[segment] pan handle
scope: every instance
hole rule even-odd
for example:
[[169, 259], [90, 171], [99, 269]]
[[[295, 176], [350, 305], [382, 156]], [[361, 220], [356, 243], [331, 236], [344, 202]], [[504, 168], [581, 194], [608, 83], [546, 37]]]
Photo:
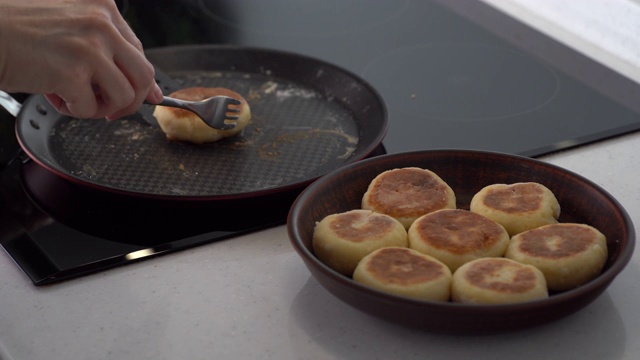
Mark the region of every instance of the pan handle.
[[0, 106], [1, 106], [6, 109], [9, 113], [15, 117], [17, 117], [22, 107], [22, 104], [16, 100], [9, 94], [5, 92], [0, 90]]

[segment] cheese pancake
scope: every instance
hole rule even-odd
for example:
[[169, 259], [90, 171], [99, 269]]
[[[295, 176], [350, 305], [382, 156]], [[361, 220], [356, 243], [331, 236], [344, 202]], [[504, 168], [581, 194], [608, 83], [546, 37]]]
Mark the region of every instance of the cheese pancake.
[[482, 258], [463, 264], [452, 276], [452, 301], [467, 304], [501, 304], [518, 303], [547, 298], [548, 294], [545, 278], [541, 271], [533, 266], [524, 264], [505, 258]]
[[606, 238], [600, 231], [588, 225], [571, 223], [564, 223], [545, 226], [521, 233], [513, 237], [505, 256], [517, 261], [535, 266], [543, 272], [550, 290], [557, 291], [572, 289], [587, 282], [600, 274], [607, 259], [608, 253]]
[[411, 249], [396, 247], [387, 247], [375, 251], [363, 258], [358, 265], [352, 277], [355, 281], [385, 292], [421, 300], [448, 301], [450, 297], [451, 272], [446, 265], [434, 258]]
[[474, 195], [470, 204], [470, 210], [486, 217], [504, 226], [510, 236], [544, 225], [557, 223], [560, 212], [560, 206], [554, 194], [548, 188], [541, 184], [532, 182], [509, 184], [495, 184], [487, 186]]
[[406, 230], [401, 223], [389, 216], [366, 210], [357, 209], [341, 213], [328, 215], [316, 224], [313, 235], [312, 243], [315, 254], [321, 261], [333, 269], [347, 276], [351, 276], [357, 265], [362, 258], [377, 249], [390, 246], [407, 247], [408, 243]]
[[434, 257], [447, 265], [453, 272], [464, 263], [472, 260], [485, 257], [498, 257], [503, 256], [509, 244], [510, 238], [506, 230], [499, 224], [481, 215], [463, 209], [444, 209], [424, 215], [416, 220], [408, 230], [409, 247]]
[[198, 144], [217, 141], [224, 138], [236, 135], [241, 132], [242, 129], [247, 126], [251, 118], [251, 113], [249, 105], [241, 95], [231, 90], [224, 88], [192, 87], [178, 90], [168, 96], [189, 101], [198, 101], [221, 95], [231, 97], [241, 101], [240, 108], [239, 117], [234, 128], [227, 130], [221, 130], [212, 128], [206, 124], [203, 120], [194, 113], [185, 109], [156, 105], [153, 115], [157, 120], [162, 130], [166, 135], [169, 140], [178, 141], [183, 141]]
[[432, 171], [415, 167], [406, 167], [386, 171], [373, 178], [362, 200], [362, 208], [389, 215], [398, 220], [408, 229], [415, 219], [425, 214], [438, 210], [447, 208], [456, 209], [456, 200], [454, 192], [445, 181]]

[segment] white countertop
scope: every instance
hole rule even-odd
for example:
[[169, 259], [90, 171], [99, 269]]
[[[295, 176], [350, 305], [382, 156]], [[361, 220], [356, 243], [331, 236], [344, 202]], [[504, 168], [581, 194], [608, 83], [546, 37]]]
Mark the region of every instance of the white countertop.
[[482, 0], [493, 6], [565, 44], [606, 65], [635, 81], [640, 83], [640, 20], [640, 0], [584, 0], [576, 1], [566, 0], [562, 1], [552, 0]]
[[[206, 245], [50, 286], [35, 287], [5, 252], [0, 252], [0, 360], [77, 359], [420, 359], [587, 359], [640, 359], [640, 317], [636, 314], [640, 299], [640, 259], [636, 254], [629, 265], [600, 298], [574, 315], [548, 325], [507, 334], [473, 337], [459, 337], [419, 332], [387, 323], [355, 310], [335, 298], [315, 281], [289, 243], [285, 227], [281, 226], [241, 237]], [[541, 159], [585, 176], [601, 186], [618, 199], [636, 222], [636, 233], [640, 235], [640, 192], [637, 184], [640, 173], [640, 132], [548, 156]], [[625, 52], [640, 50], [640, 32], [635, 48], [617, 49], [616, 61], [625, 62]], [[506, 7], [540, 2], [491, 0], [495, 5]], [[547, 18], [562, 23], [559, 13], [548, 10]], [[630, 60], [636, 71], [640, 68], [640, 59]], [[640, 24], [640, 16], [636, 14], [635, 25]]]

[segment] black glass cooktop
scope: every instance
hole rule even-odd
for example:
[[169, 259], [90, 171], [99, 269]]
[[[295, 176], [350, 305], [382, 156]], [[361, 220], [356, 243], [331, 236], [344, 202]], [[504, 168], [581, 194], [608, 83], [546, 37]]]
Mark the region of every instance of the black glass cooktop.
[[[638, 92], [638, 86], [625, 78], [481, 3], [468, 1], [384, 0], [267, 1], [257, 0], [158, 0], [153, 2], [116, 1], [146, 48], [199, 43], [231, 44], [289, 51], [328, 61], [359, 75], [374, 86], [385, 100], [389, 115], [389, 129], [382, 146], [372, 155], [436, 148], [459, 148], [500, 151], [533, 157], [640, 129], [639, 108], [624, 95]], [[128, 198], [79, 187], [48, 172], [21, 154], [13, 129], [13, 118], [1, 111], [0, 123], [0, 243], [35, 285], [48, 284], [186, 248], [284, 223], [293, 194], [259, 205], [240, 221], [233, 217], [206, 222], [207, 205], [188, 206]], [[247, 210], [242, 204], [237, 204], [237, 212]]]
[[359, 75], [372, 84], [383, 96], [389, 110], [389, 131], [384, 142], [390, 153], [433, 148], [458, 148], [492, 150], [534, 156], [582, 144], [640, 128], [639, 115], [627, 107], [640, 111], [636, 96], [625, 100], [625, 94], [638, 94], [638, 85], [479, 1], [455, 0], [328, 0], [324, 1], [194, 0], [179, 2], [165, 0], [154, 3], [172, 7], [171, 17], [181, 14], [169, 28], [159, 11], [143, 11], [143, 6], [132, 1], [125, 5], [125, 13], [145, 16], [131, 16], [131, 23], [147, 47], [189, 43], [228, 43], [293, 51], [334, 63]]

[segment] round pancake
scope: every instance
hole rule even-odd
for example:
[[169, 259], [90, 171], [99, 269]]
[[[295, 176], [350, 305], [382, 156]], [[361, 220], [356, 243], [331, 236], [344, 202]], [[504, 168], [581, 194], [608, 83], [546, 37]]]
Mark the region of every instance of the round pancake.
[[375, 251], [364, 257], [355, 269], [353, 276], [355, 281], [385, 292], [421, 300], [448, 301], [450, 297], [451, 272], [448, 267], [436, 259], [411, 249], [398, 247], [386, 247]]
[[456, 209], [456, 199], [453, 190], [436, 174], [430, 170], [413, 167], [408, 167], [385, 171], [374, 178], [371, 182], [362, 200], [362, 208], [389, 215], [398, 220], [408, 229], [415, 219], [425, 214], [438, 210], [447, 208]]
[[588, 225], [571, 223], [548, 225], [524, 232], [513, 237], [505, 256], [519, 262], [532, 265], [540, 269], [545, 276], [549, 290], [560, 291], [574, 288], [587, 282], [600, 274], [608, 256], [606, 237], [598, 230]]
[[313, 235], [312, 243], [315, 255], [324, 263], [333, 269], [347, 276], [352, 276], [355, 269], [362, 258], [377, 249], [390, 246], [407, 247], [408, 243], [406, 230], [401, 223], [389, 216], [366, 210], [357, 209], [342, 213], [329, 215], [316, 224]]
[[211, 128], [193, 112], [183, 109], [157, 105], [153, 114], [157, 120], [162, 130], [166, 135], [169, 140], [189, 142], [199, 144], [217, 141], [223, 138], [233, 136], [239, 133], [243, 128], [247, 126], [251, 118], [251, 113], [249, 105], [241, 95], [229, 89], [223, 88], [192, 87], [178, 90], [168, 96], [189, 101], [198, 101], [221, 95], [232, 97], [241, 101], [240, 108], [239, 117], [234, 128], [227, 130], [222, 130]]
[[413, 223], [408, 232], [409, 247], [434, 257], [448, 266], [453, 272], [463, 264], [472, 260], [485, 257], [499, 257], [503, 256], [509, 244], [510, 237], [505, 229], [499, 224], [481, 215], [463, 209], [443, 209], [422, 216]]
[[518, 303], [547, 298], [548, 294], [545, 278], [541, 271], [533, 266], [524, 264], [505, 258], [482, 258], [466, 263], [454, 272], [452, 279], [452, 301], [467, 304], [501, 304]]
[[471, 211], [482, 215], [504, 226], [510, 236], [544, 225], [557, 223], [560, 212], [560, 206], [554, 194], [542, 184], [531, 182], [509, 184], [495, 184], [487, 186], [474, 195], [470, 204]]

